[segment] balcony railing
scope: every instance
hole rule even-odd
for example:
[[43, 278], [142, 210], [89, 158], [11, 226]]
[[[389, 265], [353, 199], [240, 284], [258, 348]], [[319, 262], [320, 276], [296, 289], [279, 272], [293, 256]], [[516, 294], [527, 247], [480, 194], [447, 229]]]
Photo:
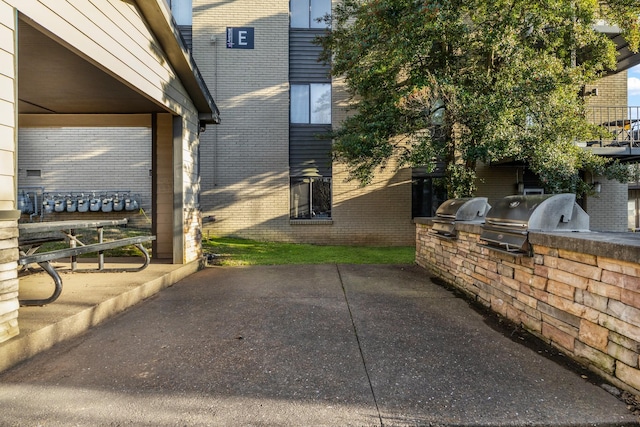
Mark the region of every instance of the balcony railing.
[[640, 107], [636, 106], [631, 107], [627, 106], [622, 107], [612, 106], [595, 106], [587, 108], [587, 120], [602, 127], [604, 132], [602, 136], [596, 140], [587, 141], [579, 145], [585, 145], [589, 147], [640, 147]]

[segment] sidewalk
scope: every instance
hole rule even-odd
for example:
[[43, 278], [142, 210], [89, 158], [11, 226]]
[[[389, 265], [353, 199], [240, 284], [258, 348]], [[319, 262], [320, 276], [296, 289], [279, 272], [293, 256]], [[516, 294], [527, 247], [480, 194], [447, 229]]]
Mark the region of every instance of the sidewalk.
[[205, 269], [85, 334], [35, 357], [0, 376], [0, 405], [3, 409], [1, 425], [210, 425], [451, 426], [629, 426], [638, 424], [622, 402], [576, 374], [492, 329], [481, 315], [445, 289], [430, 282], [425, 271], [414, 266], [311, 265]]
[[[61, 272], [63, 287], [61, 295], [54, 303], [41, 307], [19, 307], [19, 320], [20, 335], [0, 344], [0, 372], [24, 360], [49, 348], [57, 343], [83, 333], [90, 328], [197, 271], [198, 263], [177, 265], [154, 262], [141, 272], [129, 273], [70, 273], [70, 263], [54, 263]], [[54, 288], [53, 281], [50, 276], [40, 270], [37, 274], [28, 274], [20, 277], [20, 299], [47, 298]], [[117, 263], [107, 261], [106, 268], [125, 267], [136, 267], [140, 265], [140, 259], [119, 258]], [[96, 268], [95, 260], [90, 260], [86, 266], [80, 259], [79, 268]]]

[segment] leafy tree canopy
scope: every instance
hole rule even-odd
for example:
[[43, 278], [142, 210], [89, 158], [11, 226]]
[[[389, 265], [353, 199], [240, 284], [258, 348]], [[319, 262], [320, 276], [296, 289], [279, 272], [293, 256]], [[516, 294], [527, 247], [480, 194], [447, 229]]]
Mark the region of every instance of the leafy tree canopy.
[[545, 183], [549, 191], [584, 191], [586, 186], [579, 178], [579, 171], [583, 170], [625, 180], [625, 168], [577, 147], [573, 141], [593, 139], [600, 130], [585, 120], [584, 99], [578, 95], [582, 88], [616, 67], [615, 46], [605, 35], [594, 30], [594, 24], [600, 19], [620, 27], [633, 50], [637, 51], [640, 40], [640, 2], [634, 0], [554, 0], [343, 0], [334, 9], [331, 32], [319, 40], [324, 49], [323, 60], [331, 61], [333, 75], [343, 77], [353, 102], [353, 111], [334, 133], [334, 156], [348, 165], [352, 177], [365, 184], [370, 181], [377, 168], [385, 166], [390, 159], [398, 159], [400, 165], [430, 166], [435, 158], [446, 160], [449, 195], [455, 198], [473, 194], [476, 161], [489, 163], [505, 159], [524, 161]]

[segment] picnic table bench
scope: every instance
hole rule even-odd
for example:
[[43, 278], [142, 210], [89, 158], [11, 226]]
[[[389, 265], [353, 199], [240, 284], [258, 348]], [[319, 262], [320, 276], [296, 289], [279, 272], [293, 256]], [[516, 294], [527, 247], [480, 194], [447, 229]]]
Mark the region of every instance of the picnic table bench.
[[[126, 225], [127, 219], [121, 220], [79, 221], [57, 221], [51, 222], [19, 224], [19, 239], [20, 253], [18, 261], [18, 266], [27, 266], [34, 263], [40, 265], [53, 279], [55, 287], [53, 293], [48, 298], [42, 299], [20, 300], [20, 304], [26, 306], [44, 305], [55, 301], [62, 292], [62, 280], [59, 274], [51, 264], [51, 261], [71, 256], [71, 271], [77, 271], [76, 257], [83, 254], [98, 253], [98, 268], [94, 270], [80, 270], [84, 272], [134, 272], [143, 270], [149, 265], [150, 257], [143, 243], [155, 240], [155, 236], [143, 236], [129, 237], [103, 242], [103, 228], [110, 226]], [[142, 252], [144, 260], [142, 266], [130, 268], [104, 268], [104, 250], [134, 245]], [[76, 237], [76, 229], [96, 228], [98, 235], [98, 242], [85, 244]], [[37, 252], [42, 244], [53, 241], [68, 240], [71, 247], [42, 252]], [[56, 234], [61, 232], [64, 236]]]

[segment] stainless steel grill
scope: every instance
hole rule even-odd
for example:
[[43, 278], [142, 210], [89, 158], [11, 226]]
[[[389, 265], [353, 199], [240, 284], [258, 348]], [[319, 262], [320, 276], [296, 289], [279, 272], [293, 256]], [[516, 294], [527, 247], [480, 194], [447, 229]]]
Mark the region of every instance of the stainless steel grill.
[[455, 227], [455, 223], [460, 221], [469, 222], [476, 222], [480, 223], [484, 221], [484, 217], [491, 207], [487, 202], [487, 197], [475, 197], [473, 198], [462, 198], [450, 199], [441, 204], [436, 211], [436, 216], [433, 220], [433, 231], [438, 235], [443, 237], [452, 238], [456, 237]]
[[517, 255], [531, 255], [531, 250], [528, 240], [529, 231], [549, 232], [554, 231], [589, 231], [589, 215], [575, 202], [575, 194], [557, 194], [555, 195], [518, 195], [505, 197], [497, 202], [488, 213], [480, 238], [487, 243], [486, 247], [496, 250], [505, 251]]

